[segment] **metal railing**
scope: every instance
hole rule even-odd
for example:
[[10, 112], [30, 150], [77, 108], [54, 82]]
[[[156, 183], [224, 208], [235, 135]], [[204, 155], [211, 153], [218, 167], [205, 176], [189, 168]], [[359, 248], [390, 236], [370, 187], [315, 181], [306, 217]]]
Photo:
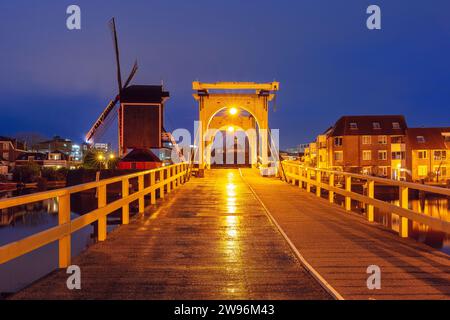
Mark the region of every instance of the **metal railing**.
[[[297, 181], [300, 188], [305, 188], [307, 192], [311, 192], [311, 187], [314, 186], [316, 195], [320, 198], [322, 189], [327, 190], [329, 202], [334, 204], [335, 200], [335, 193], [344, 197], [344, 206], [346, 211], [351, 211], [351, 201], [354, 200], [361, 202], [366, 206], [365, 210], [367, 218], [369, 222], [374, 222], [374, 207], [400, 216], [399, 233], [399, 237], [408, 237], [408, 219], [428, 226], [435, 230], [443, 232], [450, 233], [450, 222], [423, 214], [409, 209], [409, 190], [415, 190], [447, 196], [450, 196], [450, 189], [443, 188], [408, 182], [399, 181], [366, 175], [356, 174], [340, 171], [307, 167], [295, 162], [288, 161], [284, 161], [285, 176], [288, 182], [296, 185]], [[375, 198], [375, 183], [389, 186], [398, 187], [399, 193], [399, 206]], [[358, 180], [364, 183], [367, 191], [365, 195], [352, 191], [352, 180]], [[338, 187], [335, 183], [337, 178], [341, 178], [343, 184], [343, 188]], [[326, 179], [326, 184], [322, 181]]]
[[[0, 247], [0, 265], [58, 240], [59, 268], [65, 268], [71, 264], [71, 234], [95, 222], [98, 226], [98, 241], [105, 241], [107, 237], [107, 216], [117, 210], [122, 209], [122, 224], [129, 224], [129, 206], [131, 202], [138, 201], [139, 213], [144, 213], [145, 206], [144, 197], [150, 194], [150, 204], [156, 204], [156, 192], [159, 188], [159, 197], [164, 199], [164, 195], [184, 183], [189, 178], [185, 175], [188, 168], [186, 162], [165, 167], [112, 178], [78, 185], [70, 187], [0, 200], [0, 209], [8, 208], [54, 198], [58, 198], [58, 225], [54, 227]], [[92, 189], [96, 189], [98, 204], [98, 208], [71, 221], [71, 212], [70, 195]], [[116, 183], [122, 183], [121, 198], [107, 204], [107, 186]], [[136, 192], [129, 194], [130, 179], [137, 178], [138, 188]], [[148, 187], [144, 187], [146, 177], [148, 181]]]

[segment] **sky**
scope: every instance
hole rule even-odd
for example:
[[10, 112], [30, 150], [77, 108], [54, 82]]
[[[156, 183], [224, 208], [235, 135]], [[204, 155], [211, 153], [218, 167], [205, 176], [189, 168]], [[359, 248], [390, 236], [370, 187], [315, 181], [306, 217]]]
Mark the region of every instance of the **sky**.
[[[47, 136], [59, 135], [82, 143], [85, 134], [109, 101], [117, 92], [113, 46], [108, 21], [113, 16], [117, 18], [123, 78], [127, 75], [134, 61], [138, 60], [139, 68], [134, 84], [159, 84], [162, 80], [172, 96], [166, 105], [166, 129], [186, 128], [191, 130], [198, 115], [198, 108], [192, 96], [192, 80], [205, 82], [230, 81], [280, 82], [276, 110], [271, 110], [269, 117], [270, 128], [280, 129], [280, 145], [284, 148], [311, 141], [343, 115], [378, 114], [405, 114], [409, 126], [450, 126], [450, 2], [446, 0], [421, 1], [415, 0], [348, 0], [344, 1], [328, 0], [194, 0], [132, 0], [128, 1], [110, 0], [54, 0], [28, 1], [0, 1], [0, 135], [14, 135], [19, 132], [40, 132]], [[72, 3], [81, 7], [81, 30], [67, 30], [66, 25], [66, 9]], [[381, 8], [381, 30], [368, 30], [366, 8], [374, 3]], [[116, 129], [113, 124], [104, 139], [116, 140]]]

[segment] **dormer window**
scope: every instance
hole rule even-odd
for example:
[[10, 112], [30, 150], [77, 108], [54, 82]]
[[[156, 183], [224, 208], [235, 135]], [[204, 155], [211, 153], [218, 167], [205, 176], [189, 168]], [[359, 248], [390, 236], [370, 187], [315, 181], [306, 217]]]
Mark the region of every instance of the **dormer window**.
[[373, 122], [372, 125], [373, 125], [373, 129], [377, 130], [381, 129], [381, 126], [379, 122]]
[[426, 142], [424, 136], [417, 136], [417, 142], [420, 143], [425, 143]]
[[357, 123], [356, 122], [352, 122], [351, 124], [350, 122], [350, 129], [353, 130], [357, 130], [358, 128]]
[[393, 129], [400, 129], [400, 123], [398, 122], [393, 122], [392, 125]]

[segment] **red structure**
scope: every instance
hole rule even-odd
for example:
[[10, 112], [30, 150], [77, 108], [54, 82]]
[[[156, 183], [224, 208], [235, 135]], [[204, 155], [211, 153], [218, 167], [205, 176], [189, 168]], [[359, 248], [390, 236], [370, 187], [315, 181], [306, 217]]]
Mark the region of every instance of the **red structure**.
[[148, 170], [158, 168], [162, 166], [161, 160], [151, 151], [147, 149], [134, 149], [123, 158], [119, 163], [119, 169], [128, 170], [132, 169], [143, 170]]

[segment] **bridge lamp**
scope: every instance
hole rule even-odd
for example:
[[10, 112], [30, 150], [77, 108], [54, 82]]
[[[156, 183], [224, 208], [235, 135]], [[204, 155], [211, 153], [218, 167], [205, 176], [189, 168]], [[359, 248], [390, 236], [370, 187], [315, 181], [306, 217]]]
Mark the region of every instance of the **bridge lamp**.
[[236, 115], [238, 113], [238, 109], [234, 107], [230, 108], [229, 111], [230, 115]]
[[102, 161], [104, 158], [102, 154], [101, 154], [99, 155], [98, 155], [97, 159], [98, 157], [98, 160]]
[[236, 129], [232, 126], [229, 126], [227, 130], [228, 132], [233, 133], [235, 130]]

